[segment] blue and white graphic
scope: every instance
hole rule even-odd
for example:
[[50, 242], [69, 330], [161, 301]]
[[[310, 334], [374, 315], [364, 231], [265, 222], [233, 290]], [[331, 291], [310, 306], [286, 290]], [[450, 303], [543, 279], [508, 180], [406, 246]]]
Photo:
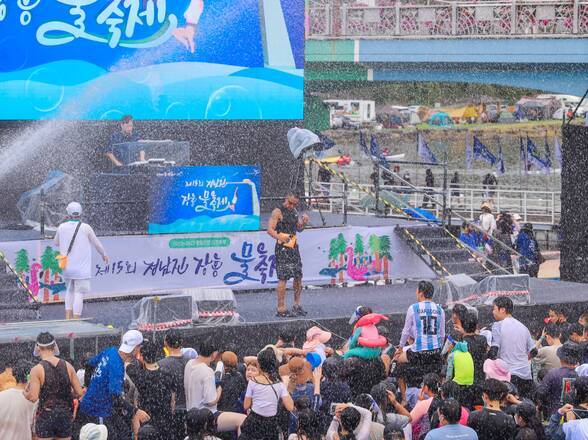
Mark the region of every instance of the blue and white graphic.
[[237, 231], [258, 230], [260, 226], [260, 168], [255, 166], [202, 166], [200, 167], [176, 167], [164, 176], [159, 176], [153, 184], [148, 230], [150, 234]]
[[422, 158], [424, 161], [429, 162], [434, 164], [438, 163], [436, 157], [429, 147], [422, 133], [417, 133], [417, 150], [418, 156]]
[[116, 119], [130, 113], [137, 119], [228, 120], [303, 119], [304, 0], [25, 0], [0, 2], [0, 119], [34, 120], [45, 119], [91, 120]]

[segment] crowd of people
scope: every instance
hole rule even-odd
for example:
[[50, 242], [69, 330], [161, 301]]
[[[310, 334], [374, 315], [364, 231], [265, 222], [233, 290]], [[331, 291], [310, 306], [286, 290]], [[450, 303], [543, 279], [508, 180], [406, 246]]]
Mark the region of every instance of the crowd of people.
[[569, 322], [564, 310], [552, 307], [541, 328], [531, 330], [513, 316], [514, 306], [509, 297], [496, 297], [493, 307], [494, 322], [479, 323], [477, 310], [456, 304], [446, 319], [445, 310], [433, 301], [433, 285], [425, 280], [418, 284], [415, 303], [408, 309], [400, 338], [392, 340], [393, 331], [391, 321], [367, 307], [357, 307], [350, 321], [349, 338], [345, 340], [317, 326], [310, 327], [301, 341], [294, 332], [285, 331], [255, 354], [238, 358], [236, 342], [223, 344], [212, 339], [200, 340], [194, 348], [186, 347], [180, 330], [168, 330], [161, 345], [134, 329], [124, 333], [120, 346], [108, 348], [95, 355], [89, 354], [79, 364], [61, 359], [56, 339], [49, 333], [39, 333], [34, 349], [35, 366], [30, 356], [3, 357], [0, 369], [0, 438], [4, 440], [48, 439], [113, 440], [210, 440], [239, 439], [243, 440], [446, 439], [516, 440], [588, 439], [588, 312], [580, 316], [577, 322]]
[[[472, 223], [464, 222], [462, 226], [462, 230], [459, 238], [463, 243], [508, 271], [512, 273], [515, 261], [518, 273], [527, 274], [532, 277], [537, 277], [540, 266], [544, 260], [531, 223], [521, 223], [520, 215], [507, 212], [501, 212], [495, 217], [492, 211], [492, 204], [485, 201], [481, 206], [481, 213], [477, 222]], [[520, 255], [513, 261], [513, 249]]]

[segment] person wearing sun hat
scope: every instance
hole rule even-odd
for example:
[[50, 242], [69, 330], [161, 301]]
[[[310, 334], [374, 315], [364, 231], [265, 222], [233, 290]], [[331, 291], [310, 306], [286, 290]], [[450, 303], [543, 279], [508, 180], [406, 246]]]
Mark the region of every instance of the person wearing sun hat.
[[[143, 339], [141, 332], [134, 330], [129, 330], [123, 336], [119, 347], [109, 347], [88, 361], [88, 365], [95, 368], [85, 395], [80, 404], [74, 427], [74, 439], [80, 431], [82, 426], [88, 423], [105, 424], [109, 432], [109, 440], [123, 440], [131, 437], [130, 427], [133, 420], [137, 424], [144, 423], [149, 420], [149, 415], [127, 400], [124, 394], [125, 366], [138, 357]], [[119, 426], [125, 426], [129, 427], [128, 433]]]
[[494, 360], [488, 359], [484, 362], [483, 369], [486, 375], [486, 379], [494, 379], [499, 380], [505, 382], [510, 382], [511, 378], [511, 373], [509, 372], [508, 365], [501, 359], [496, 359]]

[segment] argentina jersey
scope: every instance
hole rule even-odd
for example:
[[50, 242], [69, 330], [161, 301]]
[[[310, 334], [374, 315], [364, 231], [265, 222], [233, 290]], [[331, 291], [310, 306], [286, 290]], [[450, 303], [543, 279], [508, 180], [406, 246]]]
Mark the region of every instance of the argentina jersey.
[[429, 301], [423, 301], [412, 305], [413, 316], [415, 323], [415, 341], [413, 345], [413, 351], [417, 352], [440, 349], [443, 345], [444, 323], [444, 312], [439, 304]]

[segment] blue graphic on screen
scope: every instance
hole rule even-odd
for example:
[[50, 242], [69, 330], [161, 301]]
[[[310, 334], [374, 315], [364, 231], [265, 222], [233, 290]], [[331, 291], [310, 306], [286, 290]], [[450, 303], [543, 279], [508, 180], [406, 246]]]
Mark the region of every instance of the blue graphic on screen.
[[151, 234], [260, 230], [260, 168], [255, 166], [201, 166], [199, 167], [175, 167], [164, 176], [156, 177], [153, 186], [148, 230]]
[[246, 120], [303, 118], [304, 0], [45, 0], [15, 1], [0, 0], [0, 119], [56, 119], [81, 120], [118, 119], [127, 113], [138, 119]]

